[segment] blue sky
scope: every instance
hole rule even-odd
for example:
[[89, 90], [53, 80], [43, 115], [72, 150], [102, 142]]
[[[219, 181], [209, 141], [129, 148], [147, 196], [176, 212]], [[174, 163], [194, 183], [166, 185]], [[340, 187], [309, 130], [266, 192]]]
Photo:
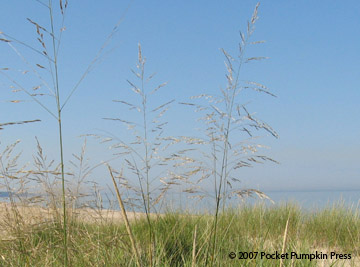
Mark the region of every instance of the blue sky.
[[[267, 154], [280, 162], [280, 165], [269, 164], [256, 166], [248, 170], [242, 170], [239, 174], [244, 186], [266, 190], [301, 189], [360, 189], [360, 119], [359, 64], [360, 31], [360, 1], [262, 1], [259, 10], [259, 18], [252, 40], [266, 40], [265, 44], [255, 46], [248, 50], [248, 56], [268, 56], [268, 60], [247, 65], [242, 74], [242, 79], [257, 81], [266, 85], [279, 97], [273, 98], [263, 95], [251, 95], [244, 102], [251, 101], [250, 108], [262, 119], [271, 125], [281, 135], [277, 141], [264, 134], [261, 142], [271, 147]], [[240, 40], [238, 32], [246, 29], [246, 21], [250, 18], [256, 1], [99, 1], [92, 3], [83, 1], [69, 1], [60, 55], [60, 82], [64, 98], [76, 83], [120, 17], [125, 16], [118, 32], [107, 47], [109, 52], [87, 77], [66, 107], [63, 115], [66, 152], [67, 157], [80, 150], [82, 142], [78, 135], [95, 132], [99, 129], [114, 132], [118, 135], [127, 134], [122, 128], [100, 118], [116, 116], [125, 112], [111, 100], [116, 99], [133, 100], [126, 79], [135, 80], [129, 68], [135, 68], [137, 57], [137, 44], [141, 43], [147, 62], [148, 73], [157, 72], [156, 83], [168, 82], [168, 86], [154, 100], [155, 104], [176, 98], [177, 102], [187, 101], [190, 96], [205, 93], [215, 93], [226, 84], [224, 61], [220, 47], [236, 55], [237, 44]], [[0, 132], [1, 147], [18, 139], [24, 140], [21, 145], [25, 159], [30, 161], [35, 147], [35, 135], [41, 141], [50, 157], [56, 158], [58, 152], [53, 140], [57, 140], [56, 122], [35, 103], [30, 101], [16, 104], [7, 102], [13, 99], [30, 100], [24, 95], [14, 95], [9, 88], [9, 83], [1, 75], [0, 80], [1, 93], [0, 122], [41, 119], [41, 123], [23, 126], [11, 126]], [[47, 10], [36, 1], [14, 1], [2, 1], [0, 8], [0, 31], [37, 46], [35, 27], [25, 19], [30, 18], [42, 25], [48, 25]], [[196, 119], [192, 110], [175, 104], [167, 114], [169, 135], [190, 135], [195, 133]], [[7, 67], [21, 70], [26, 68], [6, 43], [0, 42], [0, 68]], [[110, 157], [107, 149], [93, 140], [88, 140], [88, 154], [93, 163]], [[40, 56], [18, 47], [31, 62], [42, 62]], [[27, 87], [35, 86], [37, 81], [14, 74]], [[103, 185], [107, 183], [106, 179], [98, 178]], [[100, 169], [96, 177], [102, 176]]]

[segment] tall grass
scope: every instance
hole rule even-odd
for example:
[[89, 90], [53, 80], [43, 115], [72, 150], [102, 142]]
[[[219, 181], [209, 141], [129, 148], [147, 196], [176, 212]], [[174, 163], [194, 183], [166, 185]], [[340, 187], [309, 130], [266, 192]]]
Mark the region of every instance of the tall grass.
[[[148, 266], [156, 265], [157, 254], [156, 243], [157, 238], [153, 230], [153, 224], [152, 213], [157, 214], [165, 195], [171, 187], [180, 183], [181, 176], [177, 175], [175, 170], [177, 165], [183, 156], [174, 157], [177, 152], [170, 147], [176, 143], [172, 137], [164, 136], [167, 123], [163, 118], [174, 100], [171, 100], [158, 104], [157, 97], [157, 92], [163, 89], [167, 84], [166, 82], [153, 86], [152, 84], [155, 74], [147, 74], [145, 66], [146, 59], [143, 55], [141, 46], [139, 43], [136, 70], [131, 70], [134, 75], [137, 82], [127, 80], [131, 90], [138, 98], [138, 102], [130, 102], [123, 99], [113, 101], [129, 108], [130, 112], [135, 112], [137, 116], [133, 116], [134, 121], [127, 120], [124, 114], [120, 117], [105, 118], [103, 119], [119, 122], [125, 125], [133, 138], [129, 138], [119, 137], [115, 134], [110, 133], [105, 135], [100, 135], [92, 134], [95, 138], [100, 138], [102, 142], [111, 142], [112, 144], [110, 148], [114, 150], [114, 154], [119, 156], [126, 163], [122, 166], [120, 171], [114, 171], [117, 175], [117, 179], [121, 187], [122, 187], [138, 196], [126, 202], [131, 206], [136, 206], [141, 208], [146, 215], [148, 230], [149, 246], [147, 250], [148, 260]], [[122, 206], [121, 200], [118, 205]]]
[[[277, 138], [277, 133], [267, 124], [261, 121], [248, 111], [245, 101], [242, 97], [244, 91], [248, 90], [252, 90], [274, 96], [265, 85], [252, 81], [248, 81], [242, 82], [241, 73], [245, 64], [254, 61], [266, 59], [265, 57], [246, 57], [247, 46], [262, 43], [264, 41], [258, 41], [252, 42], [251, 39], [255, 29], [255, 24], [258, 19], [258, 3], [248, 24], [245, 34], [240, 31], [240, 38], [239, 49], [237, 57], [233, 57], [224, 49], [222, 49], [225, 59], [227, 84], [225, 88], [220, 91], [218, 95], [212, 95], [204, 94], [192, 97], [191, 99], [204, 100], [205, 104], [181, 103], [187, 105], [196, 106], [196, 111], [205, 114], [200, 119], [205, 125], [205, 137], [197, 142], [207, 146], [207, 152], [204, 152], [206, 161], [212, 164], [203, 163], [197, 164], [204, 166], [204, 172], [209, 173], [204, 178], [210, 178], [213, 185], [214, 185], [215, 205], [213, 229], [211, 235], [211, 240], [208, 250], [212, 266], [217, 246], [218, 215], [221, 209], [224, 211], [226, 206], [226, 199], [234, 196], [243, 197], [247, 197], [253, 194], [257, 195], [262, 198], [266, 198], [266, 195], [259, 191], [254, 189], [235, 189], [236, 183], [240, 181], [237, 170], [246, 167], [250, 167], [255, 163], [262, 163], [266, 161], [276, 162], [276, 161], [264, 155], [259, 154], [258, 150], [263, 146], [255, 142], [254, 130], [265, 130], [273, 136]], [[190, 144], [194, 144], [193, 140], [190, 140]], [[202, 177], [200, 180], [207, 180]], [[247, 135], [245, 138], [243, 134]]]
[[[154, 75], [145, 76], [145, 62], [140, 45], [136, 70], [131, 70], [140, 83], [128, 81], [132, 90], [140, 99], [140, 104], [132, 103], [122, 100], [115, 100], [135, 112], [137, 111], [140, 117], [139, 121], [130, 121], [121, 117], [109, 118], [105, 119], [121, 122], [126, 125], [133, 133], [135, 141], [128, 141], [111, 134], [103, 137], [94, 134], [104, 142], [116, 142], [112, 147], [120, 150], [127, 168], [137, 179], [137, 184], [130, 180], [129, 172], [122, 172], [119, 178], [124, 187], [139, 193], [143, 208], [147, 218], [149, 234], [149, 242], [152, 246], [148, 251], [149, 265], [154, 265], [156, 239], [150, 214], [154, 207], [169, 189], [171, 185], [188, 184], [193, 177], [198, 180], [191, 184], [197, 186], [204, 180], [211, 178], [214, 185], [215, 197], [215, 208], [213, 225], [208, 236], [209, 240], [206, 247], [206, 259], [205, 264], [213, 265], [218, 244], [218, 221], [221, 205], [224, 212], [226, 205], [226, 199], [234, 195], [241, 197], [255, 194], [261, 197], [266, 197], [263, 193], [255, 189], [231, 190], [233, 182], [241, 181], [232, 174], [240, 167], [251, 167], [253, 163], [261, 163], [267, 161], [276, 161], [264, 155], [259, 155], [257, 149], [262, 146], [254, 142], [253, 130], [264, 129], [276, 138], [278, 134], [268, 125], [258, 119], [238, 100], [244, 90], [252, 90], [274, 96], [264, 85], [249, 80], [243, 84], [240, 78], [242, 67], [245, 63], [264, 59], [264, 57], [254, 57], [246, 58], [246, 49], [249, 44], [256, 44], [262, 42], [250, 42], [258, 16], [257, 16], [259, 4], [255, 8], [253, 15], [248, 23], [246, 34], [240, 33], [241, 41], [239, 45], [239, 54], [236, 60], [227, 52], [223, 49], [227, 71], [227, 87], [221, 91], [221, 97], [216, 97], [209, 95], [201, 95], [193, 98], [210, 100], [206, 105], [197, 105], [190, 103], [182, 103], [196, 106], [198, 111], [204, 111], [205, 115], [201, 120], [205, 121], [206, 128], [205, 132], [206, 138], [202, 139], [182, 136], [176, 137], [162, 137], [163, 132], [166, 122], [160, 122], [159, 118], [166, 112], [170, 101], [153, 108], [149, 108], [149, 97], [167, 83], [163, 83], [150, 91], [146, 86]], [[189, 156], [198, 144], [210, 146], [210, 156], [205, 154], [206, 160], [211, 160], [212, 164], [208, 169], [206, 161], [202, 162]], [[181, 141], [189, 144], [192, 148], [172, 153], [170, 157], [164, 157], [160, 154], [164, 148], [169, 149], [169, 145], [177, 143]], [[187, 171], [176, 174], [166, 163], [171, 160], [176, 161], [174, 167], [180, 167]], [[161, 169], [164, 165], [170, 177], [162, 174], [158, 175], [154, 169]], [[248, 138], [239, 142], [239, 136], [236, 131], [247, 134]], [[195, 187], [191, 186], [184, 191], [192, 194], [196, 192]], [[160, 180], [164, 185], [158, 192], [156, 180]], [[170, 144], [163, 145], [164, 141], [170, 141]], [[155, 191], [160, 193], [153, 198]], [[151, 114], [158, 111], [158, 115]]]
[[[252, 206], [243, 205], [231, 210], [227, 210], [219, 215], [218, 242], [218, 248], [213, 262], [214, 266], [279, 266], [281, 260], [265, 259], [247, 259], [229, 258], [229, 252], [281, 252], [283, 248], [285, 252], [308, 253], [318, 251], [328, 252], [348, 253], [352, 254], [352, 259], [339, 261], [331, 260], [295, 260], [287, 259], [283, 260], [283, 266], [340, 266], [347, 265], [357, 266], [359, 262], [360, 230], [360, 218], [354, 211], [339, 205], [320, 211], [308, 212], [302, 210], [297, 204], [269, 207], [260, 204]], [[196, 260], [195, 266], [206, 266], [208, 236], [211, 232], [213, 216], [204, 214], [193, 215], [168, 211], [166, 214], [153, 221], [153, 230], [157, 239], [156, 254], [155, 252], [157, 266], [192, 266]], [[131, 247], [131, 241], [125, 224], [121, 222], [94, 222], [79, 220], [69, 222], [72, 230], [69, 240], [69, 260], [73, 266], [133, 266], [137, 265], [134, 252]], [[34, 225], [29, 232], [23, 232], [21, 241], [26, 253], [22, 255], [21, 246], [18, 239], [0, 240], [0, 265], [7, 266], [18, 266], [26, 263], [30, 266], [59, 266], [63, 265], [59, 243], [61, 230], [61, 226], [57, 224]], [[148, 266], [148, 259], [144, 254], [148, 245], [148, 227], [146, 218], [142, 220], [130, 220], [134, 240], [138, 241], [139, 259], [141, 266]], [[329, 234], [323, 232], [327, 224], [333, 225], [342, 224], [342, 228], [333, 231]], [[341, 213], [343, 217], [331, 217], [335, 213]], [[286, 243], [284, 243], [284, 235], [287, 226]], [[343, 239], [351, 242], [339, 242]]]
[[[117, 23], [99, 51], [87, 68], [74, 87], [65, 94], [60, 86], [59, 67], [60, 69], [58, 57], [61, 46], [62, 35], [65, 30], [64, 23], [69, 0], [62, 1], [62, 0], [57, 1], [58, 8], [55, 8], [52, 0], [48, 0], [48, 2], [36, 1], [39, 5], [46, 8], [49, 18], [48, 25], [41, 25], [32, 19], [28, 18], [28, 22], [32, 24], [36, 29], [38, 46], [33, 46], [6, 33], [0, 32], [1, 37], [0, 41], [7, 43], [39, 81], [41, 84], [33, 87], [33, 92], [30, 91], [18, 81], [6, 72], [10, 69], [6, 68], [0, 69], [0, 73], [16, 87], [20, 91], [26, 94], [35, 102], [39, 105], [52, 117], [57, 121], [58, 144], [59, 150], [59, 164], [61, 180], [62, 212], [63, 250], [64, 266], [68, 266], [68, 229], [66, 195], [66, 190], [64, 158], [63, 127], [62, 113], [66, 105], [73, 95], [78, 89], [81, 83], [89, 73], [93, 67], [101, 57], [105, 48], [117, 30], [123, 18]], [[30, 62], [17, 46], [29, 49], [40, 56], [37, 62]], [[15, 124], [21, 124], [39, 121], [33, 120], [31, 121], [25, 121], [5, 123], [0, 124], [0, 130], [4, 126]], [[46, 101], [40, 98], [47, 95], [50, 96], [54, 102], [53, 106], [48, 106]], [[57, 29], [55, 25], [55, 12], [60, 14], [60, 27]], [[45, 80], [45, 70], [50, 74], [50, 81]], [[41, 92], [42, 88], [48, 90], [49, 94]], [[11, 102], [17, 103], [21, 101], [15, 100]]]

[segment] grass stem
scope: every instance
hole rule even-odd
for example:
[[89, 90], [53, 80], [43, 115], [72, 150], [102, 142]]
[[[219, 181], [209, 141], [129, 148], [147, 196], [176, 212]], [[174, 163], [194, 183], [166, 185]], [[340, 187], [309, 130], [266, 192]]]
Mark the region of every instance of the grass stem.
[[117, 197], [121, 210], [122, 214], [124, 218], [126, 228], [127, 232], [128, 232], [132, 247], [133, 252], [135, 256], [136, 262], [138, 267], [141, 267], [139, 254], [137, 249], [134, 236], [132, 232], [131, 228], [125, 209], [119, 190], [112, 171], [110, 166], [108, 164], [107, 166], [113, 182]]

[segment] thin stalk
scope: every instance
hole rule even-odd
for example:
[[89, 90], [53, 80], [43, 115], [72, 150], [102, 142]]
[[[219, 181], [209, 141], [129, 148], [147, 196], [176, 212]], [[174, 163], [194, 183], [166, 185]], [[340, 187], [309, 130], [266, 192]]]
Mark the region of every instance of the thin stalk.
[[61, 107], [61, 111], [62, 110], [71, 98], [73, 94], [77, 91], [79, 87], [82, 82], [91, 71], [93, 66], [100, 60], [103, 54], [104, 49], [107, 47], [110, 42], [110, 41], [116, 33], [117, 32], [120, 25], [124, 19], [132, 3], [132, 0], [130, 0], [128, 5], [117, 23], [103, 44], [100, 48], [97, 53], [84, 72], [69, 94], [65, 99]]
[[196, 265], [196, 244], [197, 228], [197, 224], [195, 227], [193, 239], [193, 244], [192, 259], [192, 267], [195, 267]]
[[68, 266], [68, 254], [67, 231], [67, 227], [66, 204], [65, 178], [64, 168], [63, 143], [62, 126], [61, 113], [60, 96], [59, 83], [58, 66], [56, 46], [55, 37], [54, 24], [52, 6], [52, 0], [49, 0], [49, 6], [51, 26], [51, 32], [54, 58], [55, 78], [57, 110], [58, 114], [58, 122], [59, 140], [60, 156], [61, 172], [62, 192], [62, 196], [63, 218], [63, 232], [64, 266]]
[[61, 172], [62, 192], [62, 198], [63, 218], [63, 232], [64, 244], [64, 266], [67, 266], [68, 261], [67, 248], [68, 250], [67, 237], [67, 224], [66, 203], [66, 198], [64, 170], [64, 163], [63, 150], [62, 129], [61, 116], [61, 112], [59, 109], [59, 115], [58, 113], [59, 119], [58, 123], [59, 131], [59, 144], [60, 148], [61, 166]]
[[[223, 212], [225, 207], [227, 188], [227, 178], [228, 174], [227, 171], [228, 165], [230, 130], [233, 110], [234, 108], [236, 94], [238, 86], [241, 69], [243, 64], [243, 60], [245, 52], [249, 37], [249, 32], [244, 41], [243, 46], [240, 52], [239, 59], [239, 65], [236, 71], [236, 76], [235, 81], [231, 86], [232, 93], [230, 97], [230, 101], [226, 100], [227, 112], [227, 118], [225, 130], [224, 141], [223, 140], [224, 146], [221, 167], [220, 178], [218, 190], [216, 196], [216, 206], [214, 220], [214, 228], [212, 246], [212, 251], [211, 264], [212, 266], [215, 257], [215, 253], [217, 240], [217, 229], [220, 206], [220, 202], [222, 199]], [[214, 171], [215, 181], [216, 179], [216, 168]], [[216, 181], [215, 183], [215, 191], [216, 189]], [[232, 66], [231, 68], [231, 74], [232, 72]]]
[[[149, 235], [150, 245], [149, 249], [150, 249], [149, 253], [150, 257], [150, 261], [152, 264], [152, 253], [151, 248], [152, 238], [153, 234], [151, 221], [149, 212], [148, 211], [146, 198], [147, 200], [147, 197], [145, 195], [144, 189], [142, 183], [140, 174], [137, 175], [139, 180], [140, 191], [143, 203], [145, 210], [146, 218], [149, 228]], [[136, 166], [136, 162], [133, 158], [133, 160], [135, 164], [136, 169], [138, 169], [137, 164]]]
[[123, 216], [125, 221], [125, 225], [130, 238], [131, 243], [133, 251], [135, 255], [135, 259], [138, 267], [141, 267], [140, 259], [138, 250], [137, 249], [134, 236], [133, 235], [130, 225], [125, 209], [120, 193], [111, 169], [109, 165], [107, 166], [112, 179], [117, 196], [118, 200], [121, 210]]
[[[283, 244], [281, 254], [284, 254], [285, 252], [286, 247], [287, 243], [288, 232], [288, 228], [290, 216], [290, 212], [286, 223], [285, 232], [284, 230]], [[280, 265], [278, 266], [282, 267], [283, 265], [283, 260], [281, 257], [280, 261]]]
[[[236, 94], [236, 90], [238, 87], [240, 74], [243, 63], [243, 60], [249, 36], [247, 36], [245, 42], [244, 41], [244, 46], [240, 53], [240, 57], [239, 64], [236, 74], [236, 78], [235, 82], [232, 86], [232, 94], [230, 100], [230, 105], [228, 108], [228, 115], [225, 135], [224, 146], [224, 151], [222, 161], [222, 166], [219, 189], [219, 193], [221, 193], [221, 188], [223, 184], [223, 197], [226, 196], [227, 180], [227, 173], [228, 159], [229, 145], [228, 147], [229, 141], [230, 136], [229, 138], [231, 124], [231, 120], [234, 107], [235, 100]], [[223, 198], [223, 211], [225, 207], [225, 199], [227, 198]]]
[[[144, 140], [145, 156], [145, 164], [146, 186], [146, 211], [147, 219], [149, 226], [149, 242], [150, 240], [149, 248], [150, 266], [153, 266], [153, 259], [152, 250], [153, 236], [152, 227], [150, 217], [150, 192], [149, 169], [149, 153], [147, 127], [147, 109], [146, 111], [147, 103], [147, 97], [144, 86], [144, 61], [141, 57], [141, 55], [139, 52], [139, 58], [141, 66], [141, 79], [142, 101], [143, 109], [142, 107], [143, 113]], [[139, 49], [141, 49], [140, 46]]]
[[142, 65], [141, 74], [141, 81], [142, 95], [143, 101], [142, 99], [143, 111], [143, 116], [144, 138], [145, 158], [145, 165], [146, 185], [146, 199], [147, 211], [150, 212], [150, 196], [149, 177], [149, 165], [148, 150], [148, 146], [147, 139], [148, 141], [147, 132], [147, 118], [146, 114], [147, 110], [146, 111], [147, 103], [147, 98], [144, 87], [144, 70]]

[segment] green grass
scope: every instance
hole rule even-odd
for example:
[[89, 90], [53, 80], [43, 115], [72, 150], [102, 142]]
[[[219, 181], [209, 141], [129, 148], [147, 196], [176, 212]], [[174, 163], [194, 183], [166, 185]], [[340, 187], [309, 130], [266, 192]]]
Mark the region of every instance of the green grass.
[[[261, 259], [260, 254], [254, 259], [235, 259], [231, 260], [228, 256], [230, 252], [263, 252], [272, 253], [276, 251], [281, 252], [285, 227], [288, 217], [289, 223], [285, 252], [310, 253], [320, 249], [324, 252], [350, 253], [353, 258], [359, 254], [360, 240], [360, 221], [358, 213], [339, 205], [312, 212], [302, 211], [296, 204], [289, 204], [278, 207], [269, 208], [261, 205], [249, 206], [242, 206], [237, 209], [228, 210], [220, 215], [218, 223], [218, 240], [214, 262], [215, 266], [279, 266], [280, 261], [271, 259]], [[197, 228], [195, 253], [196, 266], [204, 266], [208, 247], [213, 216], [204, 214], [194, 215], [184, 213], [169, 212], [153, 220], [153, 228], [155, 239], [155, 247], [153, 253], [154, 266], [192, 266], [193, 258], [194, 229]], [[69, 262], [71, 266], [136, 266], [136, 261], [132, 252], [130, 240], [124, 224], [104, 222], [93, 223], [71, 222], [69, 226], [68, 246], [69, 252]], [[62, 224], [52, 223], [28, 228], [17, 239], [4, 241], [0, 241], [0, 266], [62, 266], [63, 262], [62, 253]], [[139, 252], [142, 266], [148, 266], [149, 238], [148, 226], [146, 220], [131, 220], [131, 225]], [[317, 262], [303, 259], [298, 259], [293, 261], [294, 266], [316, 266]], [[284, 260], [284, 266], [291, 266], [291, 260]], [[355, 260], [338, 261], [340, 265], [346, 262], [350, 263]], [[318, 263], [323, 264], [321, 259]]]

